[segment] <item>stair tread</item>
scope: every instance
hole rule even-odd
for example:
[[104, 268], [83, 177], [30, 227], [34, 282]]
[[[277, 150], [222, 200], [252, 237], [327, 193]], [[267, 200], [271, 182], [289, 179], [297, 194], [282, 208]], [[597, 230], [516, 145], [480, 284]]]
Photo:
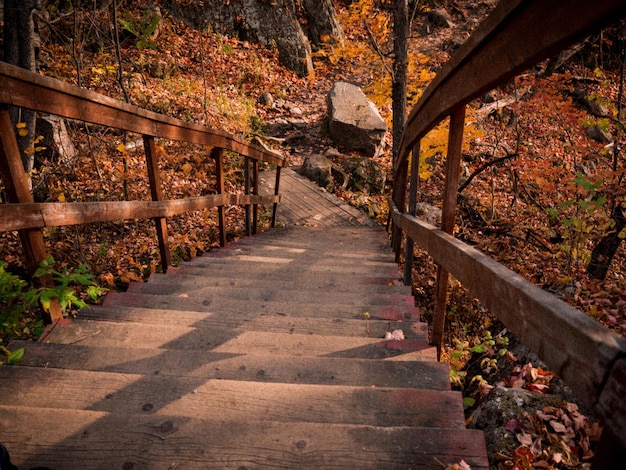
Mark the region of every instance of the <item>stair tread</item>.
[[365, 336], [383, 339], [387, 331], [401, 329], [407, 338], [427, 338], [427, 324], [417, 321], [396, 321], [371, 319], [367, 319], [362, 314], [360, 318], [312, 317], [298, 317], [285, 313], [258, 313], [249, 311], [209, 312], [181, 311], [127, 307], [111, 307], [94, 306], [81, 310], [77, 318], [84, 320], [97, 320], [119, 322], [139, 322], [144, 324], [175, 325], [199, 328], [212, 328], [239, 327], [259, 331], [270, 331], [290, 333], [319, 334], [341, 336]]
[[209, 351], [198, 354], [194, 351], [120, 347], [114, 348], [76, 344], [69, 344], [23, 341], [14, 341], [9, 344], [10, 349], [25, 348], [25, 354], [19, 366], [76, 369], [134, 374], [149, 374], [182, 377], [201, 377], [207, 379], [220, 379], [269, 382], [351, 385], [356, 386], [399, 387], [445, 390], [450, 389], [448, 364], [432, 361], [372, 361], [368, 359], [349, 359], [329, 357], [299, 357], [271, 354], [242, 355]]
[[211, 281], [203, 282], [203, 278], [166, 283], [135, 282], [130, 284], [127, 292], [157, 295], [165, 295], [179, 297], [200, 297], [211, 299], [217, 298], [225, 302], [234, 299], [254, 301], [281, 301], [288, 302], [292, 299], [302, 302], [311, 302], [337, 304], [380, 304], [380, 302], [394, 302], [398, 301], [411, 305], [414, 301], [409, 289], [403, 287], [371, 286], [361, 291], [345, 291], [339, 286], [330, 290], [322, 289], [321, 285], [316, 288], [307, 286], [290, 287], [279, 284], [265, 287], [249, 286], [213, 285]]
[[134, 292], [109, 292], [101, 305], [109, 306], [149, 307], [153, 308], [179, 310], [211, 311], [217, 308], [248, 309], [256, 309], [277, 308], [283, 311], [290, 311], [301, 309], [307, 316], [315, 314], [308, 312], [323, 311], [334, 311], [340, 317], [346, 314], [352, 316], [361, 315], [375, 307], [389, 307], [404, 313], [418, 311], [411, 296], [397, 295], [374, 294], [367, 296], [355, 296], [351, 298], [347, 296], [327, 296], [318, 294], [317, 297], [309, 295], [290, 299], [289, 296], [277, 295], [276, 296], [259, 294], [254, 299], [226, 298], [214, 291], [207, 290], [202, 292], [181, 292], [176, 295], [163, 295], [156, 293]]
[[[195, 468], [336, 468], [384, 468], [388, 469], [431, 468], [443, 464], [459, 462], [462, 458], [475, 470], [488, 468], [482, 431], [462, 429], [403, 427], [384, 428], [365, 425], [306, 423], [289, 423], [254, 420], [246, 422], [233, 422], [144, 413], [132, 415], [92, 411], [0, 406], [0, 425], [3, 429], [3, 442], [10, 450], [14, 463], [20, 467], [46, 466], [54, 468], [73, 469], [132, 468], [136, 469]], [[38, 436], [36, 445], [28, 445], [34, 435]]]
[[224, 352], [238, 354], [268, 353], [282, 355], [307, 356], [321, 356], [372, 359], [382, 359], [401, 356], [407, 353], [419, 353], [424, 355], [424, 360], [433, 360], [433, 349], [424, 338], [410, 339], [398, 341], [367, 337], [366, 331], [362, 330], [363, 336], [336, 336], [258, 331], [230, 327], [203, 329], [179, 325], [152, 325], [148, 328], [142, 323], [83, 320], [76, 319], [61, 322], [45, 337], [45, 341], [58, 343], [130, 348], [134, 346], [149, 348]]
[[338, 291], [344, 293], [361, 295], [369, 293], [385, 293], [403, 295], [411, 295], [411, 287], [400, 284], [398, 280], [381, 277], [372, 277], [362, 278], [357, 281], [344, 275], [331, 276], [308, 276], [301, 274], [295, 276], [291, 273], [282, 273], [281, 278], [264, 276], [259, 279], [250, 278], [250, 273], [246, 276], [241, 275], [225, 276], [221, 274], [217, 276], [210, 270], [201, 270], [190, 268], [182, 268], [166, 274], [157, 273], [150, 276], [147, 282], [135, 282], [130, 285], [129, 291], [138, 291], [141, 287], [155, 285], [162, 287], [172, 283], [189, 288], [207, 287], [229, 289], [250, 289], [279, 290], [285, 292], [298, 291], [297, 286], [312, 292], [328, 289], [330, 291]]
[[454, 391], [428, 390], [401, 388], [257, 382], [196, 377], [183, 377], [57, 369], [21, 368], [0, 368], [0, 404], [7, 406], [28, 406], [34, 404], [46, 408], [104, 411], [123, 414], [150, 413], [203, 419], [247, 422], [252, 421], [309, 422], [344, 424], [359, 424], [388, 427], [403, 426], [451, 428], [465, 428], [465, 421], [461, 394]]

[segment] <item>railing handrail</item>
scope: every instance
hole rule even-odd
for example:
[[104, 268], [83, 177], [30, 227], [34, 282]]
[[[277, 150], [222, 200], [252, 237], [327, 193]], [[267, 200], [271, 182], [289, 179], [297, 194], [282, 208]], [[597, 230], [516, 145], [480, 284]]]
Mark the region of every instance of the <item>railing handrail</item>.
[[[410, 112], [394, 166], [393, 197], [389, 203], [394, 230], [393, 243], [399, 260], [402, 232], [406, 232], [405, 255], [405, 283], [410, 284], [414, 240], [426, 249], [439, 265], [433, 319], [433, 341], [440, 351], [446, 311], [448, 275], [452, 274], [520, 339], [566, 381], [582, 400], [595, 410], [606, 426], [597, 468], [614, 468], [626, 458], [626, 345], [624, 340], [564, 302], [534, 286], [499, 263], [453, 237], [465, 113], [465, 107], [469, 102], [562, 50], [612, 20], [626, 16], [626, 2], [619, 0], [592, 2], [585, 0], [501, 0], [492, 13], [442, 69]], [[450, 126], [441, 230], [413, 217], [417, 193], [420, 141], [426, 133], [450, 115]], [[413, 152], [410, 171], [407, 163]], [[409, 214], [404, 213], [407, 200]]]
[[89, 90], [46, 76], [41, 75], [0, 61], [0, 104], [16, 106], [67, 118], [115, 128], [144, 135], [220, 148], [231, 151], [255, 160], [277, 165], [281, 167], [285, 166], [285, 157], [226, 132], [201, 125], [187, 122], [141, 108]]
[[442, 266], [469, 290], [492, 313], [529, 348], [537, 353], [574, 391], [580, 399], [593, 406], [597, 403], [615, 362], [626, 357], [626, 341], [573, 307], [546, 291], [541, 289], [490, 257], [441, 230], [413, 216], [400, 213], [393, 200], [389, 199], [394, 224], [419, 243], [438, 264]]
[[[8, 199], [8, 204], [0, 204], [0, 231], [19, 230], [27, 270], [34, 273], [41, 261], [47, 257], [42, 228], [47, 227], [132, 219], [153, 219], [155, 223], [162, 267], [164, 272], [171, 263], [166, 217], [211, 208], [218, 209], [219, 241], [222, 247], [226, 242], [224, 205], [242, 205], [246, 207], [246, 231], [251, 234], [257, 231], [258, 204], [273, 204], [271, 226], [275, 225], [277, 205], [280, 200], [279, 189], [280, 171], [286, 164], [286, 159], [279, 154], [223, 131], [158, 114], [64, 82], [0, 62], [0, 172]], [[10, 106], [20, 107], [61, 117], [114, 128], [142, 135], [145, 153], [151, 201], [138, 200], [115, 202], [56, 202], [36, 203], [24, 176], [24, 169], [13, 126], [8, 111]], [[217, 194], [191, 198], [165, 199], [160, 176], [155, 138], [199, 144], [207, 147], [207, 158], [215, 161]], [[244, 168], [246, 176], [245, 194], [226, 194], [224, 187], [224, 150], [234, 152], [244, 157]], [[259, 161], [277, 165], [273, 196], [260, 196], [258, 192]], [[50, 324], [63, 316], [57, 303], [43, 318]], [[253, 220], [250, 225], [250, 206]], [[255, 186], [249, 185], [251, 176]], [[250, 160], [253, 168], [250, 175]]]
[[474, 32], [443, 67], [410, 112], [405, 128], [395, 169], [407, 159], [415, 143], [430, 130], [452, 113], [455, 108], [466, 104], [521, 73], [539, 62], [552, 56], [609, 21], [626, 15], [626, 3], [622, 0], [603, 0], [597, 3], [583, 0], [501, 0], [494, 11]]

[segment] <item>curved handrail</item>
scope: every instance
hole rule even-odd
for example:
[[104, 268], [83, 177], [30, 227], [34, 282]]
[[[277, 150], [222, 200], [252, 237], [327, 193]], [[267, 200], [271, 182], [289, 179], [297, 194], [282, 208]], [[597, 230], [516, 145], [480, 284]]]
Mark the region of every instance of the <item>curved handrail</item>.
[[[626, 342], [559, 300], [535, 287], [502, 265], [453, 237], [452, 232], [458, 188], [458, 175], [465, 107], [469, 102], [567, 47], [612, 20], [626, 16], [626, 2], [622, 0], [604, 0], [600, 2], [580, 0], [501, 0], [493, 12], [442, 69], [410, 112], [403, 134], [397, 159], [394, 163], [394, 194], [389, 203], [394, 229], [393, 242], [399, 256], [401, 233], [407, 234], [405, 265], [411, 266], [414, 240], [429, 252], [439, 265], [433, 331], [434, 341], [438, 347], [442, 336], [449, 271], [477, 297], [524, 343], [560, 374], [582, 399], [596, 411], [606, 426], [599, 463], [594, 468], [614, 468], [626, 459]], [[413, 152], [419, 154], [420, 138], [449, 116], [451, 121], [441, 230], [405, 213], [409, 155]], [[418, 157], [414, 157], [410, 177], [409, 213], [415, 205]], [[406, 282], [410, 283], [410, 270], [405, 267]]]
[[406, 160], [416, 142], [441, 121], [451, 114], [454, 109], [464, 105], [556, 53], [610, 21], [626, 15], [626, 3], [622, 0], [605, 0], [598, 2], [582, 0], [502, 0], [493, 12], [478, 28], [445, 65], [410, 112], [401, 143], [396, 169]]

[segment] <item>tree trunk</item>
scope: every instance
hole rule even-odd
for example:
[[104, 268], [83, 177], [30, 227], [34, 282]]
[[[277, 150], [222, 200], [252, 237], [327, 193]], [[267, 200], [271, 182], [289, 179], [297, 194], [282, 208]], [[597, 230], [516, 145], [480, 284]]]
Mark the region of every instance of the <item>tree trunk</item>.
[[603, 280], [606, 276], [611, 263], [622, 241], [618, 234], [626, 227], [626, 217], [624, 214], [625, 208], [619, 203], [612, 211], [612, 219], [615, 220], [615, 226], [611, 232], [603, 237], [594, 248], [592, 252], [590, 261], [587, 267], [587, 273], [592, 277], [596, 279]]
[[[4, 62], [35, 72], [36, 68], [35, 49], [35, 34], [33, 16], [37, 1], [31, 0], [4, 0]], [[35, 136], [36, 113], [25, 109], [10, 107], [10, 114], [14, 127], [18, 123], [25, 123], [28, 134], [23, 136], [16, 133], [17, 139], [25, 171], [29, 174], [34, 164], [33, 140]]]
[[394, 0], [394, 51], [395, 55], [394, 66], [394, 73], [392, 87], [392, 107], [393, 121], [392, 125], [393, 139], [393, 166], [395, 169], [402, 135], [406, 120], [407, 96], [408, 43], [409, 29], [408, 4], [407, 0]]

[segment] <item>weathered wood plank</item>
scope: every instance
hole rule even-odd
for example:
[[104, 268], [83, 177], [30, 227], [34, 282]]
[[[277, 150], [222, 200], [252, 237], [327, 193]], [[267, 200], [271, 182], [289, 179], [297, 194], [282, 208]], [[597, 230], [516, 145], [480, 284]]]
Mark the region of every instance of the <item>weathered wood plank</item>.
[[387, 341], [380, 338], [367, 337], [366, 327], [361, 330], [362, 336], [329, 336], [305, 334], [289, 334], [260, 331], [247, 331], [233, 327], [204, 329], [173, 325], [152, 325], [149, 329], [140, 324], [92, 321], [87, 319], [60, 323], [45, 337], [46, 341], [65, 344], [80, 344], [88, 346], [138, 348], [152, 348], [222, 352], [238, 354], [268, 354], [302, 356], [321, 356], [372, 359], [394, 357], [411, 352], [427, 351], [429, 356], [431, 347], [424, 338], [401, 341]]
[[256, 201], [261, 204], [279, 202], [281, 197], [270, 196], [262, 198], [261, 196], [234, 194], [222, 194], [175, 200], [155, 201], [112, 201], [92, 202], [0, 204], [0, 231], [17, 230], [121, 220], [169, 217], [187, 212], [212, 208], [225, 205], [243, 205]]
[[140, 348], [113, 348], [81, 345], [80, 343], [71, 345], [22, 341], [10, 342], [10, 350], [25, 347], [24, 358], [19, 363], [24, 366], [115, 372], [125, 374], [142, 374], [211, 379], [239, 380], [253, 382], [292, 383], [411, 388], [438, 390], [450, 390], [448, 364], [432, 361], [400, 361], [394, 362], [324, 357], [304, 357], [282, 356], [273, 354], [241, 355], [208, 351], [198, 354], [194, 351], [148, 349]]
[[249, 301], [232, 299], [228, 302], [216, 299], [197, 297], [173, 297], [158, 295], [129, 293], [109, 292], [105, 298], [102, 305], [109, 307], [138, 307], [155, 308], [169, 310], [184, 310], [227, 313], [240, 311], [254, 311], [266, 314], [271, 314], [314, 317], [323, 317], [334, 316], [338, 318], [363, 318], [363, 313], [368, 312], [373, 319], [406, 321], [404, 320], [419, 320], [420, 312], [417, 307], [410, 305], [381, 305], [351, 304], [307, 303], [296, 300], [291, 302], [263, 301], [253, 305]]
[[172, 325], [199, 328], [236, 328], [240, 331], [260, 331], [311, 334], [335, 336], [352, 336], [378, 338], [384, 338], [386, 331], [401, 329], [407, 338], [427, 338], [427, 325], [423, 322], [366, 319], [363, 315], [360, 319], [347, 319], [332, 317], [319, 317], [314, 318], [298, 317], [286, 313], [276, 314], [269, 314], [246, 311], [214, 312], [198, 312], [155, 309], [94, 306], [90, 308], [81, 310], [77, 318], [81, 320], [92, 320], [116, 322], [133, 322], [148, 325]]
[[522, 342], [541, 357], [576, 393], [592, 407], [598, 402], [598, 394], [615, 360], [626, 353], [626, 342], [585, 315], [549, 293], [533, 285], [517, 274], [482, 253], [419, 219], [394, 212], [394, 221], [438, 262], [456, 278], [511, 330]]
[[383, 359], [391, 357], [401, 357], [405, 354], [423, 351], [427, 354], [423, 360], [432, 360], [431, 353], [431, 347], [427, 341], [421, 340], [388, 341], [372, 338], [344, 337], [331, 337], [315, 335], [292, 334], [288, 335], [268, 332], [245, 332], [217, 346], [213, 350], [217, 352], [240, 354], [264, 354], [291, 355], [295, 357], [312, 356], [334, 357], [364, 359]]
[[[163, 283], [172, 278], [176, 283], [180, 279], [194, 277], [215, 278], [214, 282], [227, 284], [231, 282], [244, 284], [251, 283], [261, 286], [275, 282], [282, 283], [294, 279], [294, 272], [285, 268], [270, 270], [265, 269], [263, 265], [255, 265], [247, 263], [243, 266], [223, 264], [215, 267], [208, 263], [202, 266], [194, 264], [193, 260], [171, 268], [166, 275], [161, 273], [152, 273], [146, 282]], [[351, 272], [349, 277], [351, 281], [350, 287], [341, 287], [349, 291], [353, 288], [359, 292], [366, 286], [390, 286], [399, 287], [400, 273], [396, 268], [376, 273], [357, 271]], [[310, 271], [304, 266], [297, 276], [298, 280], [307, 285], [315, 286], [324, 285], [333, 290], [341, 285], [345, 285], [346, 272], [318, 271]], [[245, 273], [258, 275], [257, 281], [245, 281]]]
[[150, 414], [120, 415], [103, 412], [0, 407], [0, 426], [4, 429], [3, 439], [18, 466], [26, 468], [43, 465], [53, 468], [90, 470], [107, 468], [168, 469], [173, 467], [194, 469], [241, 468], [295, 468], [328, 469], [334, 468], [385, 469], [431, 468], [465, 459], [472, 469], [488, 469], [484, 445], [479, 431], [420, 428], [384, 428], [365, 426], [307, 423], [278, 423], [253, 421], [242, 423], [198, 420], [192, 418]]
[[[271, 279], [262, 278], [258, 281], [244, 279], [237, 277], [222, 279], [215, 276], [208, 270], [203, 276], [194, 276], [178, 275], [171, 278], [167, 275], [153, 276], [147, 282], [131, 284], [133, 292], [149, 292], [153, 289], [163, 288], [162, 292], [167, 293], [173, 283], [177, 286], [176, 292], [189, 289], [199, 291], [205, 288], [213, 288], [223, 290], [224, 295], [229, 295], [231, 290], [236, 299], [239, 290], [250, 290], [258, 289], [262, 291], [272, 290], [281, 291], [288, 295], [291, 290], [296, 296], [300, 291], [294, 289], [293, 275], [291, 280]], [[337, 278], [327, 281], [320, 276], [298, 279], [308, 292], [336, 292], [348, 295], [354, 295], [361, 298], [370, 294], [376, 294], [411, 295], [411, 286], [379, 284], [372, 283], [366, 284], [353, 283], [345, 279]]]
[[414, 298], [406, 293], [400, 294], [393, 294], [379, 293], [374, 289], [363, 294], [356, 292], [327, 291], [322, 293], [320, 289], [316, 290], [281, 290], [275, 287], [267, 288], [245, 287], [232, 287], [226, 286], [212, 287], [194, 283], [190, 284], [181, 283], [177, 284], [141, 283], [131, 283], [127, 293], [137, 293], [151, 295], [169, 296], [174, 298], [201, 299], [208, 301], [213, 305], [222, 305], [232, 300], [245, 300], [251, 302], [251, 307], [256, 303], [269, 301], [282, 302], [287, 302], [294, 298], [297, 302], [308, 303], [358, 305], [364, 304], [369, 305], [399, 305], [414, 306]]
[[208, 420], [220, 420], [237, 422], [266, 421], [315, 423], [354, 424], [391, 427], [398, 426], [429, 427], [465, 429], [465, 421], [461, 393], [452, 391], [399, 388], [296, 384], [205, 379], [200, 377], [180, 377], [54, 369], [13, 368], [1, 367], [0, 372], [0, 406], [33, 406], [62, 409], [102, 411], [124, 415], [140, 413], [159, 414]]

